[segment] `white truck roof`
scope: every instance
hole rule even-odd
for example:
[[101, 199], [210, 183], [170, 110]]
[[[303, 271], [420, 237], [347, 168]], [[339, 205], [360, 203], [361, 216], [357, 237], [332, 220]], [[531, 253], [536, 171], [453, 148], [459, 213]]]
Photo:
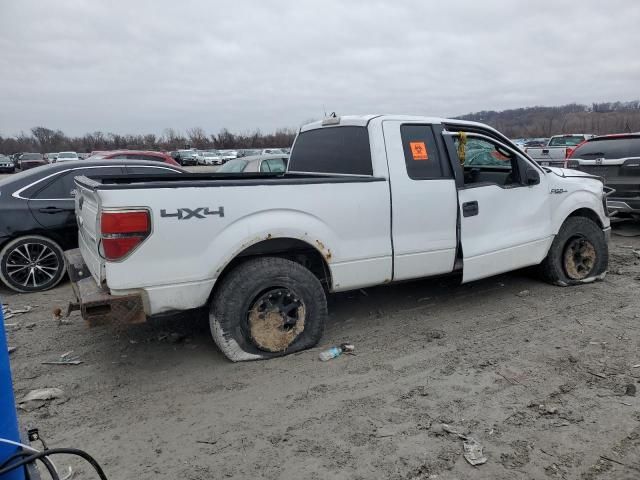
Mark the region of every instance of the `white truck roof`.
[[324, 126], [338, 125], [359, 126], [366, 126], [372, 119], [401, 121], [422, 122], [433, 124], [441, 124], [443, 123], [470, 126], [479, 126], [487, 128], [485, 124], [470, 121], [437, 117], [408, 115], [390, 114], [369, 114], [367, 115], [353, 115], [330, 117], [303, 125], [300, 129], [300, 132], [321, 128]]

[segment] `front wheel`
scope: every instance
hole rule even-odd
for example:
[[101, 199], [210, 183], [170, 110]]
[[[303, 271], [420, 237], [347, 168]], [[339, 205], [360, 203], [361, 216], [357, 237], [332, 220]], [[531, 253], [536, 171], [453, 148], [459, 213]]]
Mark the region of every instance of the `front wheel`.
[[327, 316], [327, 307], [324, 289], [316, 276], [302, 265], [280, 257], [262, 257], [249, 260], [239, 265], [223, 279], [213, 298], [210, 309], [210, 326], [214, 341], [227, 358], [235, 362], [271, 358], [310, 348], [318, 342], [322, 335]]
[[0, 252], [0, 278], [5, 285], [16, 292], [31, 292], [47, 290], [57, 285], [65, 274], [65, 263], [61, 247], [53, 241], [45, 237], [33, 235], [15, 239], [6, 244]]
[[553, 242], [547, 256], [540, 266], [540, 270], [544, 279], [553, 284], [565, 286], [588, 282], [602, 277], [608, 267], [608, 247], [603, 230], [593, 221], [584, 217], [570, 217], [564, 223]]

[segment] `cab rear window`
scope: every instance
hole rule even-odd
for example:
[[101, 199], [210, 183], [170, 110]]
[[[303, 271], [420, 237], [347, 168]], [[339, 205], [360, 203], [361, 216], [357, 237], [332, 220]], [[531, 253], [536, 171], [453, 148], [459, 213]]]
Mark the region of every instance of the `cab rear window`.
[[366, 127], [354, 126], [341, 126], [339, 127], [326, 127], [300, 133], [297, 138], [289, 162], [289, 171], [302, 172], [363, 175], [373, 175], [368, 131]]
[[640, 157], [640, 137], [618, 137], [620, 138], [601, 139], [588, 141], [577, 148], [572, 154], [572, 158], [577, 159], [594, 159], [598, 158], [613, 159], [617, 159], [631, 157]]

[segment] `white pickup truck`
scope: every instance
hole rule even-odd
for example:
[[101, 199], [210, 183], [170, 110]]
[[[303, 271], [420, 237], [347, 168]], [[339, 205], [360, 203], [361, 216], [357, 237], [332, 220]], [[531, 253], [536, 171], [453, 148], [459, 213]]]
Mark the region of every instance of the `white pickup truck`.
[[570, 156], [572, 152], [578, 145], [587, 140], [595, 137], [595, 135], [589, 134], [566, 134], [560, 135], [552, 136], [544, 147], [531, 147], [525, 148], [525, 152], [533, 159], [541, 165], [546, 166], [564, 167], [565, 160]]
[[415, 116], [372, 115], [330, 118], [301, 127], [294, 144], [286, 174], [192, 174], [188, 176], [77, 178], [76, 213], [79, 225], [79, 249], [66, 252], [68, 270], [77, 300], [71, 304], [91, 323], [144, 321], [148, 316], [208, 306], [213, 339], [228, 358], [234, 361], [269, 358], [311, 347], [320, 340], [327, 315], [326, 293], [457, 272], [465, 283], [526, 266], [539, 265], [544, 278], [559, 285], [579, 284], [603, 277], [607, 268], [609, 227], [601, 179], [577, 171], [540, 167], [501, 134], [484, 124]]

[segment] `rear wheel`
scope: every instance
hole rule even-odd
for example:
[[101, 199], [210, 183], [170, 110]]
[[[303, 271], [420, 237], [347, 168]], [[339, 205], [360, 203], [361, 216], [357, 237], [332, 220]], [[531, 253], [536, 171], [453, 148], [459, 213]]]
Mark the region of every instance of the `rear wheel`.
[[547, 256], [540, 266], [541, 272], [544, 278], [551, 283], [562, 285], [573, 285], [596, 279], [604, 274], [608, 265], [608, 246], [602, 229], [593, 221], [584, 217], [570, 217], [564, 223], [554, 240]]
[[210, 327], [215, 343], [231, 361], [241, 361], [271, 358], [306, 349], [315, 345], [322, 336], [327, 315], [326, 297], [320, 281], [308, 269], [297, 263], [280, 257], [262, 257], [249, 260], [238, 266], [225, 277], [216, 292], [210, 308]]
[[30, 292], [47, 290], [57, 285], [65, 274], [65, 263], [61, 247], [53, 241], [45, 237], [39, 236], [28, 236], [12, 240], [0, 251], [0, 278], [6, 286], [17, 292]]

